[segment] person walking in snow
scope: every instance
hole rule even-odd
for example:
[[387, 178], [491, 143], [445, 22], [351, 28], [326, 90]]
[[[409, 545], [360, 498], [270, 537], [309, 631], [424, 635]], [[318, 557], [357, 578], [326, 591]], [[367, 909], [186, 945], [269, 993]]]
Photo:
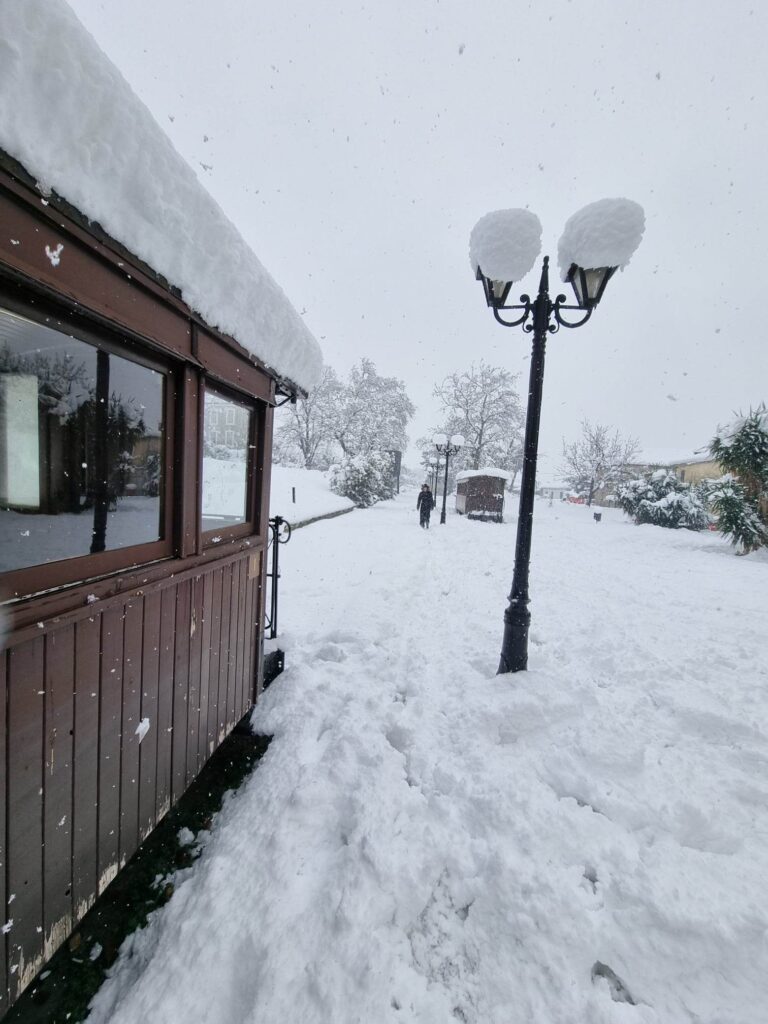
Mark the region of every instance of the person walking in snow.
[[417, 500], [417, 509], [420, 514], [420, 526], [429, 530], [430, 515], [431, 511], [434, 506], [434, 501], [432, 493], [427, 483], [423, 484]]

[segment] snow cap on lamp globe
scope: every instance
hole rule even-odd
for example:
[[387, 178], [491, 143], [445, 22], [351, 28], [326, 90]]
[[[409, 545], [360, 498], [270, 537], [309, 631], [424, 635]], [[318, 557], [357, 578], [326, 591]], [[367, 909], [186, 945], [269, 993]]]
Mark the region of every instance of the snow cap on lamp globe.
[[584, 269], [596, 269], [606, 267], [625, 268], [641, 241], [645, 226], [645, 216], [642, 206], [631, 200], [620, 198], [609, 198], [594, 202], [584, 207], [568, 219], [558, 244], [558, 260], [562, 281], [567, 280], [570, 267], [574, 264]]
[[470, 234], [470, 259], [474, 273], [479, 267], [485, 277], [493, 281], [513, 282], [521, 280], [533, 267], [541, 249], [542, 228], [538, 217], [530, 211], [522, 209], [509, 209], [491, 212], [481, 217]]

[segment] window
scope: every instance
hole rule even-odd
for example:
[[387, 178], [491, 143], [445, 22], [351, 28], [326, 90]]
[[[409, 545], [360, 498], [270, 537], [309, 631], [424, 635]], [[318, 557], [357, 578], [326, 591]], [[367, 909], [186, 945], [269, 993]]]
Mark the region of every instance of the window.
[[162, 372], [50, 327], [0, 309], [0, 573], [157, 541], [164, 538], [164, 459], [166, 380]]
[[226, 410], [226, 426], [234, 426], [236, 421], [236, 409], [233, 405], [229, 405]]
[[[214, 390], [206, 389], [204, 397], [204, 427], [202, 481], [202, 532], [218, 531], [224, 528], [246, 524], [251, 517], [248, 496], [252, 443], [253, 413], [247, 406]], [[218, 444], [219, 432], [209, 429], [209, 413], [223, 414], [224, 422], [236, 421], [239, 428], [225, 430], [225, 445]]]

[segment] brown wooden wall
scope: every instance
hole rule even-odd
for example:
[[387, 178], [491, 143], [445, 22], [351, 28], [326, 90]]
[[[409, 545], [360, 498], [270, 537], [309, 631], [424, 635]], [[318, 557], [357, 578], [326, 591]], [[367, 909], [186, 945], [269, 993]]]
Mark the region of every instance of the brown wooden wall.
[[[8, 804], [0, 818], [1, 859], [7, 870], [0, 870], [0, 899], [13, 923], [0, 939], [5, 947], [0, 963], [0, 1011], [17, 997], [166, 812], [178, 800], [209, 756], [251, 706], [259, 639], [261, 555], [241, 553], [163, 581], [143, 593], [107, 600], [24, 634], [0, 656], [0, 676], [8, 699], [0, 702], [0, 762], [8, 766], [7, 785], [0, 788], [0, 800]], [[140, 743], [136, 729], [145, 717], [151, 724]]]
[[[8, 633], [0, 647], [0, 922], [0, 1014], [4, 1013], [170, 807], [181, 796], [211, 754], [254, 703], [261, 685], [264, 563], [269, 503], [274, 377], [235, 342], [206, 325], [159, 279], [54, 197], [42, 205], [31, 181], [4, 164], [0, 153], [0, 221], [9, 229], [0, 234], [0, 288], [4, 301], [42, 309], [77, 334], [112, 332], [129, 353], [158, 356], [167, 369], [172, 412], [168, 419], [166, 499], [171, 509], [162, 552], [137, 548], [114, 552], [108, 565], [89, 555], [74, 572], [75, 558], [0, 577], [0, 594]], [[208, 386], [228, 388], [236, 399], [248, 401], [255, 418], [253, 461], [248, 478], [250, 518], [214, 540], [201, 533], [200, 490], [204, 391]], [[69, 257], [54, 273], [39, 239], [64, 244]], [[145, 717], [151, 725], [140, 743], [136, 728]]]

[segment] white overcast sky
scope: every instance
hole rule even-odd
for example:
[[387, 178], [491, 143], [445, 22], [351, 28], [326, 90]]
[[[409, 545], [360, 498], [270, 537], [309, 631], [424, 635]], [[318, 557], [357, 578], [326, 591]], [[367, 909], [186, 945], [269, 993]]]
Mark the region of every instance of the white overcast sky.
[[[526, 392], [530, 337], [496, 325], [468, 266], [468, 235], [476, 220], [488, 210], [527, 205], [544, 225], [544, 249], [556, 263], [556, 244], [567, 216], [595, 198], [625, 196], [643, 204], [647, 219], [645, 240], [625, 272], [614, 277], [594, 318], [580, 331], [560, 331], [548, 344], [541, 437], [542, 478], [556, 478], [562, 437], [574, 437], [585, 415], [636, 436], [645, 449], [693, 450], [709, 440], [717, 422], [768, 397], [768, 347], [761, 315], [768, 221], [768, 5], [752, 0], [645, 0], [640, 4], [611, 0], [370, 0], [366, 3], [253, 0], [70, 0], [72, 6], [293, 301], [322, 345], [326, 361], [343, 373], [364, 354], [385, 374], [402, 378], [418, 410], [411, 439], [436, 423], [433, 383], [481, 358], [521, 374], [521, 389]], [[533, 290], [538, 280], [532, 272], [517, 291]]]

